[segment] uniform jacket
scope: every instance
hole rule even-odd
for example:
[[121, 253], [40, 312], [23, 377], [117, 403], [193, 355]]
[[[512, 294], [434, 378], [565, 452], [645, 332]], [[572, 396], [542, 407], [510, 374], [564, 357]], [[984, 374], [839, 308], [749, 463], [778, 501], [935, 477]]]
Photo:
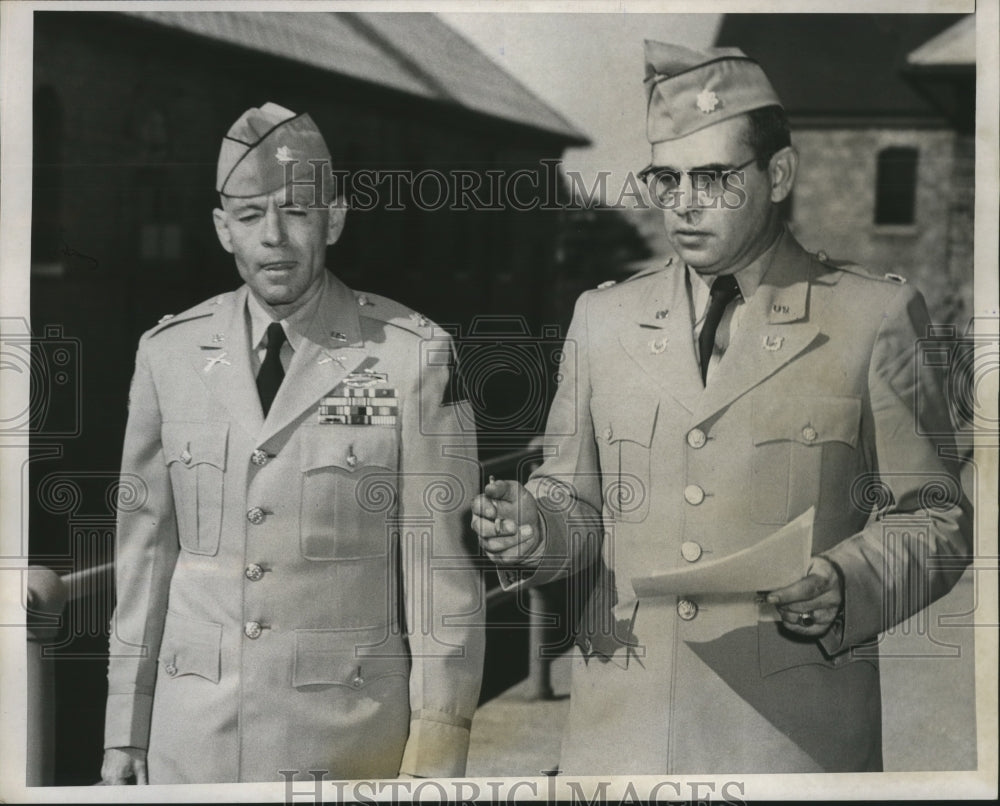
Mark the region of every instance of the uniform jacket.
[[[537, 584], [584, 565], [599, 550], [603, 572], [575, 661], [569, 721], [563, 747], [562, 770], [571, 773], [742, 773], [874, 770], [881, 768], [880, 701], [877, 648], [862, 645], [950, 589], [970, 559], [970, 511], [946, 452], [951, 430], [940, 378], [918, 356], [928, 319], [922, 297], [906, 284], [812, 256], [785, 234], [722, 359], [703, 387], [692, 332], [684, 268], [680, 264], [580, 297], [568, 335], [563, 379], [550, 413], [547, 434], [551, 455], [528, 485], [540, 503], [545, 534], [543, 566], [520, 584]], [[631, 578], [720, 558], [750, 547], [811, 507], [815, 507], [813, 552], [835, 561], [845, 577], [845, 621], [818, 640], [796, 637], [776, 624], [774, 609], [755, 603], [753, 594], [636, 597]], [[516, 574], [501, 574], [505, 585], [519, 584]]]
[[[296, 350], [267, 418], [263, 418], [251, 362], [244, 286], [161, 323], [141, 337], [130, 395], [117, 540], [117, 606], [112, 630], [105, 746], [147, 746], [150, 783], [285, 780], [280, 771], [327, 770], [329, 778], [395, 777], [399, 771], [425, 776], [463, 775], [470, 724], [480, 688], [483, 648], [480, 577], [470, 558], [465, 507], [479, 484], [473, 425], [466, 405], [451, 398], [451, 340], [426, 320], [384, 297], [356, 294], [330, 275], [303, 347]], [[320, 424], [320, 400], [348, 384], [391, 390], [399, 406], [395, 424]]]

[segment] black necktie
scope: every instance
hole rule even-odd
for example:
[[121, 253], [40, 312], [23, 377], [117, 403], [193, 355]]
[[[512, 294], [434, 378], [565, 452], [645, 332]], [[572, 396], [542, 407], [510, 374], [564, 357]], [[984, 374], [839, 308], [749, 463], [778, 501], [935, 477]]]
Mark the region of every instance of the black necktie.
[[286, 339], [285, 331], [279, 322], [272, 322], [267, 329], [267, 342], [266, 353], [257, 377], [257, 387], [264, 415], [266, 417], [284, 377], [284, 372], [280, 358], [280, 350]]
[[734, 275], [723, 275], [715, 278], [710, 291], [710, 301], [703, 325], [699, 335], [699, 351], [702, 380], [705, 384], [709, 364], [715, 345], [715, 340], [718, 327], [726, 308], [740, 293], [738, 285]]

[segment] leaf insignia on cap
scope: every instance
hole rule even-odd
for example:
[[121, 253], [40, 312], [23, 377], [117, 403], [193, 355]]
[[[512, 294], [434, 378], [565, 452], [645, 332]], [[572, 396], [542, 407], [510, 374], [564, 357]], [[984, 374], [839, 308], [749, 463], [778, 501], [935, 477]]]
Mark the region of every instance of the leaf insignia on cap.
[[278, 161], [283, 163], [295, 160], [287, 145], [281, 145], [276, 151], [275, 156]]
[[715, 92], [706, 88], [701, 91], [696, 98], [696, 104], [699, 110], [707, 114], [714, 112], [720, 102], [720, 100]]

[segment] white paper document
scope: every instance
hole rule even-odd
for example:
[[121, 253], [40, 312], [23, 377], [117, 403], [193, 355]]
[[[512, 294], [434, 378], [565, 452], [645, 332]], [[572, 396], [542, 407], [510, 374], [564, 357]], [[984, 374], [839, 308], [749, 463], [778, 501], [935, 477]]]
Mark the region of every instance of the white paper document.
[[810, 507], [807, 511], [758, 543], [739, 552], [714, 560], [683, 568], [670, 569], [645, 577], [633, 577], [631, 581], [636, 594], [640, 597], [648, 596], [738, 593], [749, 593], [774, 590], [790, 584], [805, 576], [812, 552], [814, 508]]

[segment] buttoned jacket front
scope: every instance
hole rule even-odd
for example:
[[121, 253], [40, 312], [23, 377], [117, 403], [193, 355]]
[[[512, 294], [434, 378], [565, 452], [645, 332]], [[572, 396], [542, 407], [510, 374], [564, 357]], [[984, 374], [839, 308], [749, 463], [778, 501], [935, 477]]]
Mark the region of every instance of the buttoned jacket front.
[[[394, 777], [401, 771], [419, 775], [461, 775], [480, 684], [483, 648], [480, 577], [469, 554], [466, 506], [479, 481], [473, 423], [465, 404], [450, 398], [451, 342], [434, 324], [386, 298], [354, 293], [328, 273], [323, 298], [265, 419], [259, 403], [247, 334], [246, 287], [210, 300], [155, 327], [141, 338], [132, 388], [122, 470], [127, 494], [120, 501], [117, 549], [117, 603], [111, 645], [105, 746], [148, 746], [150, 783], [285, 780], [287, 770], [311, 781], [309, 770], [325, 770], [329, 778]], [[368, 421], [321, 422], [323, 398], [365, 388], [380, 389], [387, 397], [360, 400], [385, 403]]]
[[[545, 533], [544, 566], [532, 575], [501, 574], [505, 585], [537, 584], [581, 567], [600, 551], [603, 573], [575, 662], [570, 713], [560, 768], [569, 773], [731, 773], [873, 770], [882, 766], [877, 649], [861, 646], [950, 588], [967, 562], [971, 546], [969, 507], [946, 452], [952, 434], [939, 372], [918, 358], [928, 319], [921, 296], [909, 286], [815, 257], [784, 234], [725, 354], [704, 387], [699, 372], [683, 266], [677, 264], [580, 297], [567, 338], [563, 379], [549, 415], [546, 442], [550, 457], [527, 485], [539, 500]], [[844, 623], [819, 640], [799, 638], [782, 629], [753, 595], [637, 596], [632, 579], [720, 559], [751, 547], [811, 507], [816, 508], [812, 553], [826, 555], [842, 569], [846, 585]]]

